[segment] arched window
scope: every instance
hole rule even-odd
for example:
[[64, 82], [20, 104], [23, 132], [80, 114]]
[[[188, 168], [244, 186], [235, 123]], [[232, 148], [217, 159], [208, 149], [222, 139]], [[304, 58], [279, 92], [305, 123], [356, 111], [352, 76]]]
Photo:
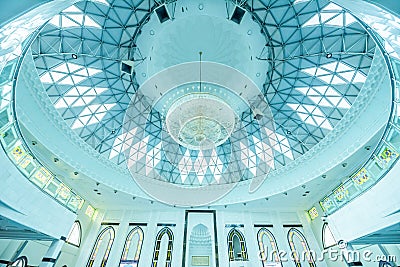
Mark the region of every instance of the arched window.
[[[310, 267], [316, 267], [315, 262], [307, 241], [305, 237], [298, 229], [292, 228], [288, 231], [288, 237], [287, 235], [288, 240], [291, 250], [293, 260], [297, 267], [301, 267], [301, 261], [306, 260], [308, 261]], [[296, 244], [298, 245], [296, 249]], [[300, 250], [301, 248], [301, 254], [300, 252], [299, 248]]]
[[79, 247], [81, 242], [81, 238], [82, 234], [81, 225], [79, 221], [75, 221], [70, 231], [66, 240], [66, 242], [75, 246]]
[[324, 249], [326, 249], [336, 245], [337, 243], [329, 226], [328, 223], [324, 223], [322, 230], [322, 240]]
[[120, 267], [127, 266], [137, 266], [139, 262], [144, 236], [143, 230], [138, 226], [131, 230], [127, 236], [124, 247], [120, 262]]
[[[260, 258], [264, 267], [271, 266], [271, 263], [276, 263], [276, 265], [281, 266], [282, 266], [281, 260], [279, 254], [279, 250], [277, 245], [276, 240], [272, 233], [267, 229], [265, 228], [261, 228], [258, 232], [257, 237], [259, 248]], [[268, 243], [265, 243], [264, 240], [266, 238]]]
[[112, 226], [108, 226], [101, 231], [98, 236], [95, 243], [88, 261], [87, 267], [102, 267], [106, 266], [106, 265], [108, 258], [114, 239], [115, 235], [115, 231], [113, 227]]
[[232, 261], [246, 261], [248, 260], [247, 249], [245, 239], [242, 233], [238, 230], [234, 228], [233, 227], [228, 234], [228, 250], [229, 260]]
[[[171, 230], [167, 227], [163, 227], [158, 233], [156, 238], [154, 250], [152, 263], [152, 267], [161, 267], [161, 262], [159, 265], [159, 261], [163, 261], [163, 258], [165, 258], [165, 267], [171, 267], [172, 256], [173, 244], [173, 234]], [[163, 250], [165, 242], [167, 242], [167, 246], [166, 250], [167, 251]], [[165, 236], [166, 238], [163, 237]]]
[[22, 256], [18, 258], [9, 266], [16, 267], [26, 267], [28, 262], [27, 259], [27, 257], [23, 256]]

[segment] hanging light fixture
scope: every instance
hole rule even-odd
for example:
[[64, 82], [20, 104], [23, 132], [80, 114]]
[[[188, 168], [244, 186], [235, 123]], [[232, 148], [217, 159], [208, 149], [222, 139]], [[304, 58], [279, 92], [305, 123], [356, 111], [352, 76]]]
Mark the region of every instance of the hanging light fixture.
[[232, 109], [221, 97], [206, 90], [206, 88], [203, 83], [202, 70], [202, 51], [199, 51], [199, 81], [194, 84], [191, 92], [186, 94], [175, 101], [168, 110], [166, 118], [166, 123], [170, 136], [179, 144], [193, 150], [208, 150], [213, 149], [226, 141], [230, 136], [233, 130], [235, 123], [235, 115]]

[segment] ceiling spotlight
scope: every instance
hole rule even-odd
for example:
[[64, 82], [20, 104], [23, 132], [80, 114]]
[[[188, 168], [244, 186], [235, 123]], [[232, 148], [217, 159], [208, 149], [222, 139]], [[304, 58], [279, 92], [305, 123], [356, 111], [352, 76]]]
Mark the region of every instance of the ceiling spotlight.
[[98, 182], [96, 182], [96, 186], [99, 186], [101, 184]]
[[171, 18], [167, 9], [166, 5], [164, 4], [158, 7], [154, 10], [161, 24], [165, 22]]
[[244, 206], [248, 205], [246, 204], [248, 203], [243, 203]]
[[125, 60], [121, 61], [121, 63], [120, 68], [121, 72], [131, 75], [133, 74], [134, 68], [134, 61], [130, 60]]
[[111, 134], [115, 134], [117, 132], [113, 129], [111, 132]]
[[235, 6], [235, 7], [232, 14], [230, 19], [234, 22], [238, 24], [240, 24], [244, 15], [245, 15], [246, 11], [244, 8], [237, 6]]
[[76, 170], [74, 173], [75, 177], [76, 176], [79, 174]]
[[290, 130], [287, 130], [286, 133], [287, 135], [291, 135], [292, 134]]
[[309, 191], [304, 192], [307, 194], [308, 194], [311, 192]]
[[346, 167], [347, 165], [347, 163], [343, 163], [342, 166], [342, 167]]
[[323, 174], [322, 177], [324, 179], [328, 176], [325, 174]]
[[326, 56], [326, 58], [329, 58], [327, 59], [332, 58], [333, 54], [332, 56], [332, 53], [327, 53]]
[[252, 108], [253, 118], [257, 120], [261, 120], [263, 117], [264, 116], [261, 110], [257, 108], [254, 108], [253, 110]]
[[32, 145], [34, 146], [37, 145], [37, 141], [32, 141]]
[[55, 163], [59, 161], [59, 159], [57, 158], [53, 158], [53, 160]]
[[77, 54], [73, 53], [71, 56], [73, 59], [77, 59], [78, 58]]
[[137, 197], [133, 196], [132, 199], [135, 200], [136, 198]]
[[282, 193], [286, 196], [289, 194], [286, 192]]
[[306, 185], [302, 185], [303, 190], [305, 187], [306, 189]]
[[368, 152], [371, 148], [371, 146], [366, 146], [365, 148]]
[[118, 191], [116, 190], [114, 190], [115, 195]]
[[270, 199], [268, 197], [264, 199], [267, 201]]

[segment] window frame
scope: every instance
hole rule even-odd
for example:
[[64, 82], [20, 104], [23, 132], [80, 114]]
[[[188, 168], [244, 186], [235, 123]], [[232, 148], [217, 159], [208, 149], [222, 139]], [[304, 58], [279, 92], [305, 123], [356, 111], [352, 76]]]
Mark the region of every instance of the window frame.
[[[82, 228], [81, 224], [79, 220], [76, 220], [73, 225], [73, 227], [72, 227], [70, 232], [67, 237], [65, 243], [66, 241], [66, 243], [79, 248], [81, 244], [82, 236]], [[73, 243], [69, 241], [70, 237], [70, 236], [72, 233], [75, 226], [76, 225], [77, 225], [79, 230], [79, 238], [78, 245]]]

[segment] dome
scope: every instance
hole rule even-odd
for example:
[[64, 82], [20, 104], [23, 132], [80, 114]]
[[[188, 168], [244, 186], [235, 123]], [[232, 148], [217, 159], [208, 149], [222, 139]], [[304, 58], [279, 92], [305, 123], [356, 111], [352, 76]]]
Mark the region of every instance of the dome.
[[[228, 4], [224, 1], [199, 1], [168, 3], [145, 12], [145, 3], [135, 6], [128, 2], [79, 1], [54, 15], [30, 41], [26, 59], [21, 67], [22, 72], [37, 72], [36, 83], [40, 93], [30, 99], [17, 91], [17, 106], [35, 103], [39, 107], [46, 106], [48, 123], [39, 116], [24, 120], [24, 111], [17, 112], [21, 119], [22, 132], [28, 139], [36, 134], [32, 124], [51, 129], [42, 137], [72, 149], [59, 151], [56, 145], [45, 144], [40, 153], [62, 159], [66, 169], [75, 169], [79, 174], [116, 190], [178, 206], [196, 206], [237, 202], [236, 194], [241, 194], [240, 201], [259, 199], [301, 186], [335, 167], [341, 161], [349, 157], [358, 147], [349, 146], [354, 140], [349, 136], [341, 138], [346, 132], [353, 131], [350, 125], [356, 118], [359, 122], [371, 120], [363, 111], [366, 105], [382, 107], [369, 96], [377, 80], [369, 74], [376, 73], [382, 66], [383, 56], [372, 35], [368, 33], [363, 23], [342, 7], [329, 1], [294, 1], [281, 0], [272, 2], [266, 10], [262, 1], [240, 5]], [[352, 133], [364, 143], [372, 139], [370, 146], [375, 147], [383, 123], [377, 123], [372, 136], [361, 138], [360, 130]], [[237, 9], [245, 11], [239, 21], [233, 15]], [[165, 8], [164, 18], [160, 18], [157, 8]], [[307, 173], [301, 171], [306, 167], [313, 166]], [[390, 99], [390, 92], [381, 99]]]

